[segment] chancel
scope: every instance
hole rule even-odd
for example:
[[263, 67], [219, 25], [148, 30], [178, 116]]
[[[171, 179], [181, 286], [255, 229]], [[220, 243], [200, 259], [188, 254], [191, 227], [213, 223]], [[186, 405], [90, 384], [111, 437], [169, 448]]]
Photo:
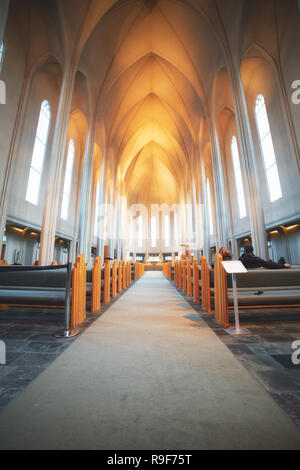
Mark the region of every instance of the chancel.
[[[97, 449], [101, 450], [236, 449], [300, 449], [300, 368], [294, 346], [300, 339], [300, 3], [296, 0], [0, 0], [0, 345], [6, 356], [0, 359], [0, 449]], [[130, 457], [114, 452], [107, 464], [130, 464], [137, 467], [145, 461], [136, 453]], [[228, 275], [222, 263], [241, 260], [243, 270]]]

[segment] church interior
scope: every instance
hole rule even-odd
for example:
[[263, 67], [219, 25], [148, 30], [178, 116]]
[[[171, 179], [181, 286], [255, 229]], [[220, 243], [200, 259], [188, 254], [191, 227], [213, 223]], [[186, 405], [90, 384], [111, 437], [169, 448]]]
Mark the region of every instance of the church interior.
[[0, 449], [178, 449], [300, 449], [300, 1], [292, 0], [0, 0]]

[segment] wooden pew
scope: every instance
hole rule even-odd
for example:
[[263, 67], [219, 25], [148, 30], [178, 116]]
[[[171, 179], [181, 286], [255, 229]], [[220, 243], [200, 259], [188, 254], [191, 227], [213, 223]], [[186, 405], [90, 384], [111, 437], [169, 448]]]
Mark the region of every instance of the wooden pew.
[[126, 263], [124, 260], [122, 263], [122, 278], [123, 288], [124, 290], [127, 286], [127, 282], [126, 269]]
[[134, 265], [134, 279], [136, 280], [144, 274], [144, 263], [135, 262]]
[[223, 267], [222, 262], [223, 258], [220, 254], [216, 254], [215, 258], [214, 271], [214, 282], [215, 296], [214, 300], [215, 306], [215, 318], [218, 324], [225, 328], [229, 328], [228, 310], [227, 291], [227, 275]]
[[[64, 308], [64, 331], [63, 336], [68, 337], [73, 336], [72, 328], [76, 323], [77, 319], [74, 315], [78, 313], [73, 309], [74, 299], [77, 298], [78, 302], [75, 306], [79, 309], [78, 304], [80, 300], [78, 289], [79, 285], [79, 275], [80, 265], [72, 274], [72, 267], [70, 262], [68, 265], [58, 266], [13, 266], [1, 265], [0, 270], [0, 303], [13, 306], [26, 306], [42, 308], [49, 307]], [[71, 281], [74, 275], [78, 284], [73, 283], [72, 290], [72, 312], [71, 309]], [[80, 272], [81, 277], [83, 272]]]
[[[245, 309], [287, 308], [296, 307], [300, 307], [300, 269], [282, 269], [278, 270], [258, 269], [256, 270], [250, 270], [246, 273], [242, 273], [236, 274], [238, 294], [238, 303], [240, 308]], [[214, 269], [215, 283], [215, 316], [217, 323], [226, 329], [229, 325], [229, 311], [234, 308], [233, 303], [233, 297], [231, 281], [231, 276], [228, 276], [221, 263], [222, 259], [221, 255], [217, 255]], [[258, 291], [263, 293], [257, 296]]]
[[71, 327], [77, 326], [83, 322], [86, 318], [86, 267], [84, 255], [79, 254], [73, 268], [72, 275], [72, 299], [71, 322]]
[[199, 271], [198, 262], [196, 258], [194, 258], [193, 263], [193, 301], [196, 303], [200, 304], [200, 295], [199, 276]]
[[121, 293], [123, 289], [122, 272], [122, 267], [123, 265], [122, 260], [120, 260], [118, 266], [118, 293]]
[[116, 258], [113, 262], [112, 271], [112, 278], [111, 293], [112, 297], [115, 297], [117, 294], [117, 261]]
[[101, 306], [101, 284], [102, 274], [101, 257], [96, 257], [92, 271], [92, 293], [91, 308], [91, 312], [93, 313], [100, 310]]
[[201, 261], [201, 293], [202, 305], [202, 309], [208, 312], [209, 313], [211, 313], [211, 303], [210, 284], [209, 269], [206, 257], [202, 256]]
[[111, 285], [110, 281], [111, 271], [111, 265], [109, 260], [107, 260], [105, 261], [104, 270], [104, 283], [103, 300], [103, 304], [110, 302], [111, 293], [110, 292]]
[[165, 263], [164, 263], [162, 268], [163, 272], [163, 273], [167, 278], [171, 280], [172, 278], [172, 262], [167, 262]]
[[181, 261], [182, 277], [182, 285], [181, 289], [186, 293], [187, 293], [187, 264], [185, 260], [183, 260]]
[[186, 292], [188, 297], [192, 297], [193, 295], [192, 278], [192, 269], [190, 259], [188, 259], [186, 267], [187, 277], [187, 281], [186, 279], [187, 284], [187, 288]]

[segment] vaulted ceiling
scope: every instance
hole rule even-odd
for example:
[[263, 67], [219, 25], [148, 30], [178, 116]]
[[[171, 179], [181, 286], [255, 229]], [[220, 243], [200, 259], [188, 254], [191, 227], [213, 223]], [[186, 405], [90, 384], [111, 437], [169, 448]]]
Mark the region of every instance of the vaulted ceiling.
[[179, 195], [185, 180], [190, 178], [191, 156], [198, 137], [201, 118], [205, 117], [207, 102], [206, 96], [215, 71], [222, 55], [216, 36], [204, 16], [183, 2], [171, 0], [135, 1], [120, 1], [96, 24], [83, 49], [80, 64], [90, 75], [90, 79], [97, 96], [97, 120], [103, 123], [105, 131], [105, 146], [115, 168], [119, 167], [131, 203], [138, 202], [168, 203], [179, 202]]
[[[41, 8], [46, 8], [57, 31], [57, 39], [53, 35], [47, 39], [56, 49], [62, 63], [71, 59], [77, 63], [78, 69], [88, 82], [90, 106], [86, 106], [95, 118], [97, 129], [97, 143], [101, 149], [102, 156], [106, 158], [112, 175], [118, 174], [131, 202], [178, 202], [181, 194], [185, 193], [193, 171], [193, 160], [199, 141], [199, 132], [208, 116], [215, 75], [226, 63], [224, 44], [225, 29], [229, 31], [227, 39], [235, 41], [238, 28], [230, 30], [229, 25], [234, 17], [236, 25], [243, 16], [244, 0], [144, 0], [31, 0]], [[58, 42], [63, 46], [58, 50]]]

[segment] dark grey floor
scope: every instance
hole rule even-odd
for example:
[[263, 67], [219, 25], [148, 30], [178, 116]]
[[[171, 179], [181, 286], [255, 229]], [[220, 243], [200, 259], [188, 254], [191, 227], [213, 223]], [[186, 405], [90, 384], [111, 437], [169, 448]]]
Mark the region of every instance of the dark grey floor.
[[[203, 312], [200, 305], [196, 304], [189, 298], [184, 296], [185, 300], [189, 302], [195, 310], [195, 317], [193, 321], [197, 322], [200, 315], [215, 333], [240, 361], [256, 380], [260, 382], [277, 403], [292, 419], [300, 428], [300, 365], [296, 366], [292, 364], [291, 357], [293, 351], [290, 347], [295, 340], [300, 340], [300, 308], [291, 308], [288, 314], [281, 309], [247, 310], [240, 309], [240, 315], [241, 327], [250, 330], [250, 336], [232, 336], [226, 333], [215, 321], [213, 315]], [[230, 316], [231, 326], [235, 326], [233, 314]], [[177, 289], [181, 294], [181, 290]]]
[[[4, 341], [6, 346], [6, 365], [0, 365], [0, 411], [21, 391], [36, 377], [56, 359], [76, 338], [68, 339], [56, 338], [56, 334], [63, 331], [64, 318], [64, 314], [63, 310], [33, 308], [19, 308], [14, 308], [0, 309], [0, 340]], [[101, 307], [101, 311], [95, 314], [87, 313], [87, 319], [79, 328], [82, 333], [87, 328], [115, 302], [122, 294], [117, 294], [119, 295]], [[87, 307], [89, 310], [89, 303]]]
[[[293, 366], [290, 359], [292, 354], [291, 345], [294, 340], [300, 340], [300, 309], [291, 309], [289, 314], [282, 314], [282, 310], [246, 311], [241, 310], [241, 325], [250, 330], [251, 335], [243, 337], [232, 337], [216, 324], [212, 316], [203, 312], [198, 304], [194, 304], [188, 297], [184, 298], [194, 307], [195, 313], [192, 319], [197, 327], [200, 315], [253, 376], [259, 381], [275, 400], [296, 423], [300, 427], [300, 366]], [[66, 340], [54, 337], [56, 333], [63, 329], [63, 311], [16, 308], [10, 309], [0, 310], [0, 340], [5, 341], [7, 349], [7, 365], [0, 367], [0, 411], [25, 387], [46, 368], [76, 339]], [[119, 296], [101, 308], [101, 312], [93, 315], [88, 314], [87, 319], [79, 328], [83, 331], [111, 306]]]

